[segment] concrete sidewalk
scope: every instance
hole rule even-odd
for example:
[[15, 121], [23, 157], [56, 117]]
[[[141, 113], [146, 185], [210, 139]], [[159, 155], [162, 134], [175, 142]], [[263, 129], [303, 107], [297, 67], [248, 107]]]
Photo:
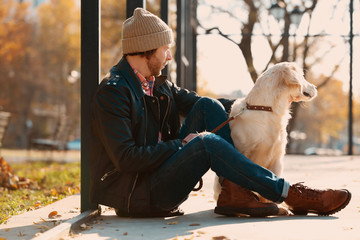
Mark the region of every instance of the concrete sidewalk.
[[[0, 239], [4, 238], [9, 240], [16, 239], [30, 239], [59, 225], [62, 223], [66, 222], [80, 214], [80, 196], [79, 194], [73, 195], [41, 208], [18, 215], [13, 216], [8, 220], [6, 224], [0, 225]], [[51, 219], [47, 216], [53, 211], [57, 211], [58, 217]]]
[[[301, 216], [291, 216], [260, 218], [249, 218], [245, 217], [237, 218], [225, 217], [212, 213], [216, 204], [213, 199], [212, 185], [214, 174], [209, 171], [204, 177], [204, 188], [199, 192], [193, 192], [189, 198], [181, 207], [185, 212], [184, 216], [169, 218], [157, 218], [143, 219], [121, 218], [117, 217], [112, 209], [103, 207], [102, 215], [94, 218], [85, 224], [80, 221], [88, 215], [80, 216], [78, 212], [74, 218], [66, 217], [70, 219], [44, 233], [35, 233], [31, 231], [37, 224], [31, 224], [30, 220], [36, 222], [40, 215], [38, 211], [44, 211], [42, 217], [46, 217], [51, 209], [64, 209], [64, 216], [68, 216], [69, 210], [79, 205], [79, 196], [73, 196], [56, 203], [60, 204], [54, 207], [55, 203], [46, 210], [41, 209], [11, 218], [8, 224], [0, 226], [0, 238], [13, 239], [30, 239], [36, 234], [38, 239], [47, 239], [47, 235], [54, 239], [73, 239], [80, 240], [103, 239], [145, 239], [149, 240], [158, 239], [244, 239], [260, 240], [269, 239], [328, 239], [335, 239], [360, 240], [360, 156], [352, 157], [347, 156], [335, 157], [303, 156], [286, 156], [284, 177], [292, 183], [304, 181], [306, 185], [316, 188], [348, 188], [352, 194], [352, 199], [349, 205], [343, 210], [333, 215], [326, 217], [320, 217], [315, 215]], [[74, 222], [77, 226], [75, 234], [64, 234], [64, 230], [69, 231], [69, 225], [74, 225]], [[28, 218], [27, 223], [19, 224], [14, 223]], [[19, 237], [19, 232], [27, 235]]]

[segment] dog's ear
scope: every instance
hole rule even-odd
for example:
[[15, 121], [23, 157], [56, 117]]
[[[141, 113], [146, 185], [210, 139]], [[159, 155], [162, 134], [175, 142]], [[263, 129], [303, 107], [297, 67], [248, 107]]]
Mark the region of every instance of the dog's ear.
[[297, 64], [293, 63], [285, 63], [283, 67], [282, 76], [285, 84], [289, 86], [298, 85], [299, 85], [301, 81], [300, 79], [303, 78], [303, 72], [302, 70]]

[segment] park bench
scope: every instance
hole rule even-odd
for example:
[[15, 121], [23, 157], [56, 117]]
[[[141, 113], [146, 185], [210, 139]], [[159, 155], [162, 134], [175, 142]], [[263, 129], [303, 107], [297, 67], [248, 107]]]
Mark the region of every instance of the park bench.
[[71, 128], [71, 124], [68, 116], [61, 116], [55, 129], [54, 132], [50, 138], [41, 138], [31, 139], [30, 146], [31, 149], [43, 150], [47, 150], [51, 151], [55, 150], [62, 151], [66, 151], [67, 149], [67, 144]]
[[5, 134], [6, 131], [8, 126], [11, 114], [9, 112], [1, 111], [0, 112], [0, 150], [2, 147], [3, 141]]

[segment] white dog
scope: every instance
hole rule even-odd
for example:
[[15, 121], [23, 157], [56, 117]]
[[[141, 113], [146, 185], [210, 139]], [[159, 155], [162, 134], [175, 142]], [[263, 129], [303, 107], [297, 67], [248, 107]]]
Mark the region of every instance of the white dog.
[[[317, 93], [316, 87], [305, 80], [303, 72], [295, 63], [283, 62], [273, 66], [259, 76], [253, 88], [246, 98], [239, 99], [234, 102], [231, 110], [230, 117], [240, 114], [230, 121], [231, 136], [235, 146], [239, 151], [252, 161], [268, 169], [273, 172], [278, 176], [282, 175], [283, 167], [283, 158], [287, 141], [287, 133], [286, 128], [290, 117], [289, 107], [292, 102], [309, 101], [316, 97]], [[221, 189], [220, 184], [216, 178], [214, 188], [214, 198], [217, 199]]]

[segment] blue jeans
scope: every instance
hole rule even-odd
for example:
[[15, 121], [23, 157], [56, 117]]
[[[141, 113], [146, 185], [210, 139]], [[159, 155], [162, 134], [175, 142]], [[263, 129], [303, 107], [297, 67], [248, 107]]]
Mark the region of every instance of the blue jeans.
[[[186, 200], [189, 194], [204, 174], [210, 169], [218, 175], [223, 177], [243, 187], [257, 192], [264, 197], [275, 202], [282, 202], [287, 196], [289, 185], [285, 180], [276, 176], [268, 170], [252, 162], [239, 152], [234, 146], [231, 138], [229, 125], [228, 124], [214, 134], [213, 133], [200, 137], [195, 138], [178, 151], [161, 166], [153, 175], [151, 179], [151, 200], [153, 206], [161, 209], [168, 210], [174, 209]], [[210, 132], [223, 122], [227, 120], [227, 115], [221, 103], [217, 100], [203, 97], [195, 104], [185, 120], [179, 132], [179, 138], [183, 139], [190, 133], [206, 131]]]

